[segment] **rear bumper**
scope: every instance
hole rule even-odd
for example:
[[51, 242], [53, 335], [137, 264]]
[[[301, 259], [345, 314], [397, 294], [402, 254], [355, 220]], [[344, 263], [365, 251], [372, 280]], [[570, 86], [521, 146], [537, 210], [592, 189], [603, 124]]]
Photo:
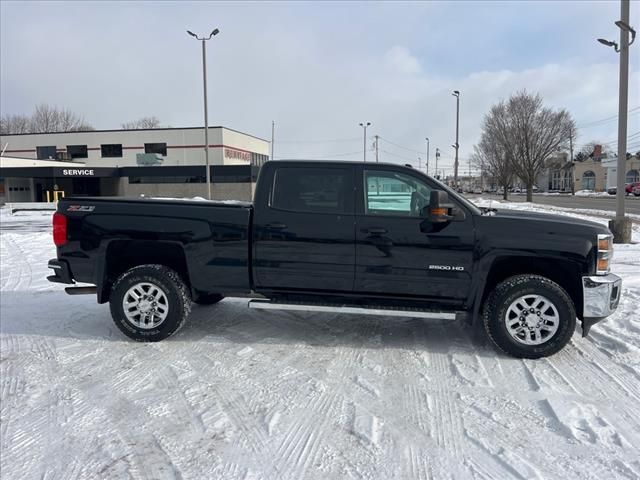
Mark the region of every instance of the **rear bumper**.
[[75, 284], [68, 263], [64, 260], [53, 259], [48, 261], [48, 268], [52, 269], [55, 275], [48, 276], [47, 280], [57, 283], [70, 284]]
[[586, 336], [593, 325], [614, 313], [617, 308], [620, 299], [622, 279], [616, 275], [612, 274], [607, 275], [589, 276], [582, 277], [583, 295], [583, 336]]

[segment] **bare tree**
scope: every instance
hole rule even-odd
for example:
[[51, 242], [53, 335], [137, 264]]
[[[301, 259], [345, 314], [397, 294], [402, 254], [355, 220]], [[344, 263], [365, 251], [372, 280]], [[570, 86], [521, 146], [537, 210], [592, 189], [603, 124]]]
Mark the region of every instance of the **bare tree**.
[[592, 158], [597, 159], [606, 158], [608, 154], [608, 149], [606, 145], [599, 141], [591, 141], [584, 145], [580, 150], [581, 158], [585, 159]]
[[511, 96], [508, 101], [493, 106], [485, 122], [485, 129], [490, 133], [491, 137], [497, 140], [512, 164], [513, 173], [525, 183], [527, 190], [527, 201], [532, 201], [533, 188], [537, 178], [545, 167], [547, 159], [556, 152], [567, 148], [575, 125], [571, 115], [564, 109], [556, 111], [543, 106], [543, 99], [539, 94], [533, 95], [523, 91]]
[[[503, 189], [503, 199], [508, 200], [508, 190], [512, 183], [513, 179], [513, 174], [512, 163], [509, 159], [506, 152], [498, 140], [491, 137], [491, 132], [486, 130], [484, 123], [480, 142], [474, 148], [474, 153], [472, 156], [472, 162], [493, 178], [497, 185]], [[488, 119], [485, 118], [485, 125]]]
[[0, 122], [0, 133], [4, 134], [35, 133], [57, 132], [80, 131], [93, 130], [93, 127], [85, 122], [82, 116], [76, 114], [66, 109], [61, 109], [43, 103], [37, 106], [34, 112], [31, 116], [19, 115], [7, 115], [3, 116]]
[[149, 117], [144, 117], [134, 121], [126, 122], [121, 124], [122, 129], [128, 130], [135, 129], [151, 129], [160, 127], [160, 120], [154, 116]]
[[0, 135], [16, 134], [29, 133], [30, 129], [30, 123], [31, 121], [29, 117], [24, 115], [5, 115], [0, 118]]
[[83, 117], [74, 113], [67, 109], [63, 109], [43, 103], [37, 106], [31, 118], [31, 122], [30, 133], [62, 132], [94, 130], [91, 126], [85, 122]]

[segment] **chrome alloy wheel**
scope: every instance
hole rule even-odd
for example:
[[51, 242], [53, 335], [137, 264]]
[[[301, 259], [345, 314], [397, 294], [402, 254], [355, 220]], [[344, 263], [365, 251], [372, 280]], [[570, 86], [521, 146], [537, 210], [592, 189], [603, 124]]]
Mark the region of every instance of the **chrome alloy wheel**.
[[540, 295], [529, 294], [517, 298], [508, 308], [505, 315], [505, 325], [510, 336], [518, 342], [527, 345], [540, 345], [552, 338], [559, 328], [560, 318], [558, 311], [554, 304], [547, 298]]
[[126, 317], [129, 322], [138, 328], [143, 329], [150, 329], [155, 328], [164, 322], [168, 314], [169, 308], [167, 296], [161, 288], [152, 283], [145, 282], [143, 283], [138, 283], [129, 288], [123, 298], [123, 310]]

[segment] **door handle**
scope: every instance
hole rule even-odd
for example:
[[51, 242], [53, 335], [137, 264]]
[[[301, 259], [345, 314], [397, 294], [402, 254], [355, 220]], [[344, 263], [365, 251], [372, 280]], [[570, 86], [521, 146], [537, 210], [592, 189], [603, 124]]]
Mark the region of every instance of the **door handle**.
[[270, 224], [266, 224], [265, 227], [270, 229], [279, 230], [286, 229], [287, 227], [287, 225], [282, 223], [272, 223]]
[[382, 228], [378, 227], [371, 227], [373, 228], [363, 229], [363, 232], [368, 233], [371, 235], [382, 235], [388, 233], [387, 229]]

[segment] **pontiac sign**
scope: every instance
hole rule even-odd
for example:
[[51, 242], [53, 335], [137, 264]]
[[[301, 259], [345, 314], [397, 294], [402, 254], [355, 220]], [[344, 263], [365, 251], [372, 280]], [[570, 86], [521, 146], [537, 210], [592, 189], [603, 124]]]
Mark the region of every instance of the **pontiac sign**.
[[251, 153], [249, 152], [241, 151], [229, 148], [225, 148], [224, 153], [225, 158], [241, 160], [248, 162], [252, 161], [251, 160]]

